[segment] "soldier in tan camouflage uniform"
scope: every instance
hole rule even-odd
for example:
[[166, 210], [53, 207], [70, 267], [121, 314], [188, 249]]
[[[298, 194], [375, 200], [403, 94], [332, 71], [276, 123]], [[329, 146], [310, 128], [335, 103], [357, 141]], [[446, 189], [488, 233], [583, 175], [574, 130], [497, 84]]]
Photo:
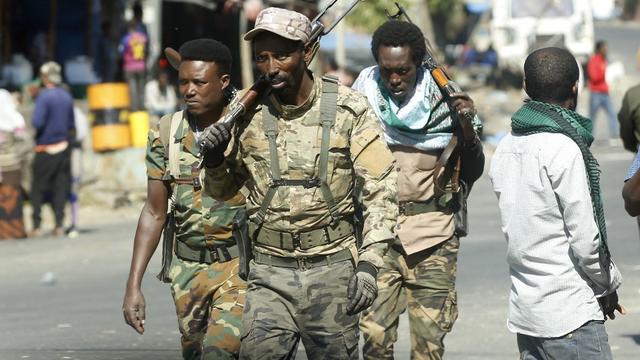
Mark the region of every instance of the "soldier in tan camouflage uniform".
[[[372, 303], [377, 291], [375, 277], [393, 235], [392, 230], [397, 212], [394, 189], [396, 180], [392, 156], [382, 138], [380, 129], [364, 98], [333, 80], [316, 78], [306, 67], [311, 55], [311, 46], [306, 46], [310, 33], [310, 21], [301, 14], [288, 10], [267, 8], [258, 15], [255, 29], [245, 35], [245, 40], [253, 40], [257, 66], [272, 84], [272, 94], [261, 102], [254, 116], [236, 125], [230, 154], [220, 166], [207, 169], [207, 186], [217, 187], [225, 173], [236, 175], [235, 189], [245, 184], [249, 191], [247, 205], [254, 248], [248, 280], [247, 300], [243, 320], [240, 359], [293, 359], [300, 339], [310, 359], [358, 359], [358, 313]], [[363, 243], [358, 249], [354, 235], [355, 183], [362, 184], [361, 200], [364, 216]], [[230, 139], [229, 128], [215, 123], [207, 137], [213, 149]]]
[[[364, 312], [360, 324], [365, 340], [363, 351], [365, 359], [393, 359], [393, 344], [397, 339], [398, 317], [408, 308], [411, 337], [411, 359], [441, 359], [444, 352], [443, 340], [457, 318], [457, 296], [455, 288], [459, 234], [454, 231], [455, 226], [451, 195], [436, 190], [434, 179], [436, 161], [452, 137], [457, 125], [452, 121], [449, 107], [430, 73], [421, 65], [426, 52], [424, 35], [414, 24], [398, 21], [389, 21], [376, 30], [372, 40], [372, 52], [378, 64], [362, 71], [352, 87], [366, 95], [384, 130], [385, 138], [396, 160], [399, 213], [396, 229], [397, 238], [384, 258], [384, 265], [380, 269], [378, 279], [379, 295], [371, 308]], [[460, 116], [459, 128], [465, 141], [461, 151], [462, 172], [459, 177], [469, 186], [482, 174], [485, 159], [476, 132], [480, 132], [481, 124], [475, 113], [473, 102], [464, 92], [452, 95], [452, 105], [457, 114], [471, 114], [465, 117]]]
[[134, 241], [134, 252], [123, 307], [126, 322], [142, 335], [144, 331], [145, 301], [140, 288], [143, 274], [158, 243], [167, 211], [170, 195], [175, 219], [175, 238], [169, 276], [181, 334], [184, 359], [236, 359], [240, 343], [239, 339], [246, 284], [238, 275], [238, 249], [231, 235], [232, 220], [238, 211], [244, 211], [245, 198], [240, 192], [223, 189], [204, 192], [202, 186], [204, 172], [199, 169], [199, 148], [197, 138], [201, 130], [219, 119], [225, 110], [224, 90], [229, 84], [231, 57], [228, 48], [215, 40], [199, 39], [185, 43], [180, 49], [181, 61], [179, 67], [180, 91], [187, 106], [186, 112], [179, 112], [163, 117], [159, 125], [149, 131], [146, 160], [148, 179], [148, 196], [140, 217]]

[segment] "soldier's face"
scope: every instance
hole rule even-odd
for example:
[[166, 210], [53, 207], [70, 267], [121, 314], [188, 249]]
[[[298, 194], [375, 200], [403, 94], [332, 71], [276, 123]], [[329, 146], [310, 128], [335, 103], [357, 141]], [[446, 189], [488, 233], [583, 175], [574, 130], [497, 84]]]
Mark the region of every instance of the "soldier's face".
[[411, 58], [411, 51], [409, 46], [398, 47], [381, 45], [378, 50], [378, 63], [381, 79], [384, 86], [394, 100], [398, 103], [402, 103], [412, 95], [415, 89], [417, 74], [417, 67]]
[[217, 64], [213, 62], [197, 61], [184, 61], [180, 63], [179, 72], [179, 90], [184, 100], [188, 112], [194, 115], [201, 115], [221, 109], [224, 105], [224, 98], [223, 91], [229, 84], [230, 78], [228, 74], [220, 74], [220, 70]]
[[254, 38], [255, 61], [258, 69], [270, 81], [274, 91], [282, 93], [297, 92], [303, 79], [306, 70], [305, 57], [306, 53], [304, 47], [301, 42], [289, 40], [269, 32], [265, 32]]

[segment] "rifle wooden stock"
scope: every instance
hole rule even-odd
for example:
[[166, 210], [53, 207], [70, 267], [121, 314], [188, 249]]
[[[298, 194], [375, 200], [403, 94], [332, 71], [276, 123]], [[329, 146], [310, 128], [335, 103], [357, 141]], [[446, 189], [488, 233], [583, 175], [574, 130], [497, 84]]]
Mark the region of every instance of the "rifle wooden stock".
[[179, 70], [180, 62], [181, 64], [181, 57], [178, 51], [170, 47], [168, 47], [164, 49], [164, 53], [169, 63], [175, 70]]
[[270, 90], [270, 82], [263, 77], [261, 77], [252, 86], [226, 115], [222, 120], [223, 123], [230, 124], [240, 117], [246, 114], [247, 110], [253, 109], [260, 98]]

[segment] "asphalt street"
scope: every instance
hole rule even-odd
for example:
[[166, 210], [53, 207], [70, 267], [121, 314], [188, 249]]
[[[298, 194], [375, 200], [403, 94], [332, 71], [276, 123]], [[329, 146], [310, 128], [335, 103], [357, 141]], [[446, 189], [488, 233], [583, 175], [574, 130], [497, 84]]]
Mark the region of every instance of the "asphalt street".
[[[101, 221], [84, 226], [78, 239], [47, 238], [0, 242], [0, 360], [29, 359], [75, 359], [80, 360], [155, 359], [159, 360], [180, 358], [177, 322], [168, 287], [154, 278], [161, 261], [157, 256], [152, 260], [143, 285], [147, 303], [146, 333], [141, 337], [124, 323], [121, 310], [122, 298], [131, 255], [132, 241], [138, 208], [129, 215], [115, 220], [112, 211], [106, 210], [99, 214]], [[506, 244], [501, 232], [497, 203], [486, 174], [476, 183], [469, 202], [470, 236], [462, 240], [458, 266], [459, 317], [451, 333], [446, 339], [446, 359], [472, 360], [477, 359], [517, 359], [515, 336], [506, 329], [507, 305], [510, 284], [505, 260]], [[620, 297], [629, 314], [606, 323], [615, 359], [637, 359], [640, 352], [640, 241], [637, 222], [625, 214], [620, 193], [623, 179], [633, 155], [618, 147], [607, 147], [602, 142], [593, 150], [602, 167], [602, 186], [611, 252], [624, 277]], [[633, 54], [637, 46], [637, 31], [623, 26], [601, 26], [596, 27], [596, 36], [609, 41], [612, 55], [623, 61], [628, 73], [637, 72], [633, 65]], [[396, 351], [398, 359], [409, 359], [409, 329], [403, 316]], [[600, 138], [607, 132], [603, 118], [599, 124]], [[305, 359], [302, 349], [299, 358]]]
[[[146, 332], [142, 337], [124, 324], [121, 311], [122, 297], [130, 259], [132, 235], [135, 228], [135, 216], [113, 223], [87, 227], [77, 239], [53, 238], [0, 242], [0, 359], [179, 359], [179, 337], [175, 315], [168, 288], [154, 278], [161, 260], [152, 259], [143, 287], [148, 306]], [[507, 301], [509, 286], [508, 272], [505, 260], [506, 243], [500, 231], [497, 203], [486, 174], [477, 182], [469, 202], [471, 236], [463, 239], [459, 256], [458, 284], [460, 316], [446, 342], [448, 359], [513, 359], [517, 357], [515, 339], [506, 329]], [[614, 259], [623, 273], [624, 281], [620, 296], [630, 314], [607, 323], [612, 348], [616, 359], [637, 359], [640, 347], [640, 241], [636, 222], [624, 213], [620, 192], [622, 180], [632, 156], [619, 148], [600, 147], [593, 149], [602, 166], [602, 185], [611, 248]], [[408, 359], [409, 330], [403, 317], [396, 352], [399, 359]], [[301, 350], [299, 358], [306, 358]]]

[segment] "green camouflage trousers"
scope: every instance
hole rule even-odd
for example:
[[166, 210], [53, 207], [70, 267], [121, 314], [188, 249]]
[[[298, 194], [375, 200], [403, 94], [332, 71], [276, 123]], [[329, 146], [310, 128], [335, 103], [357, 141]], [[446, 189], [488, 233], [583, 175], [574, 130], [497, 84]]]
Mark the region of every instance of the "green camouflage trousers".
[[174, 255], [170, 272], [170, 276], [172, 280], [171, 291], [175, 303], [181, 337], [183, 358], [191, 360], [200, 359], [236, 359], [240, 345], [240, 328], [247, 284], [238, 277], [238, 258], [224, 263], [214, 263], [210, 265], [201, 263], [182, 260]]
[[252, 260], [248, 280], [247, 299], [242, 323], [243, 327], [241, 340], [240, 359], [254, 360], [265, 359], [295, 359], [298, 344], [301, 339], [309, 359], [358, 359], [358, 316], [347, 315], [345, 310], [347, 302], [347, 286], [354, 270], [351, 260], [304, 270], [290, 269], [254, 263]]
[[397, 339], [398, 317], [408, 308], [411, 337], [411, 359], [442, 359], [444, 348], [443, 340], [446, 333], [450, 332], [458, 314], [455, 284], [459, 238], [455, 237], [426, 250], [406, 257], [393, 246], [384, 258], [385, 264], [378, 272], [378, 297], [370, 308], [364, 311], [360, 323], [364, 338], [363, 354], [365, 359], [393, 359], [393, 346]]

